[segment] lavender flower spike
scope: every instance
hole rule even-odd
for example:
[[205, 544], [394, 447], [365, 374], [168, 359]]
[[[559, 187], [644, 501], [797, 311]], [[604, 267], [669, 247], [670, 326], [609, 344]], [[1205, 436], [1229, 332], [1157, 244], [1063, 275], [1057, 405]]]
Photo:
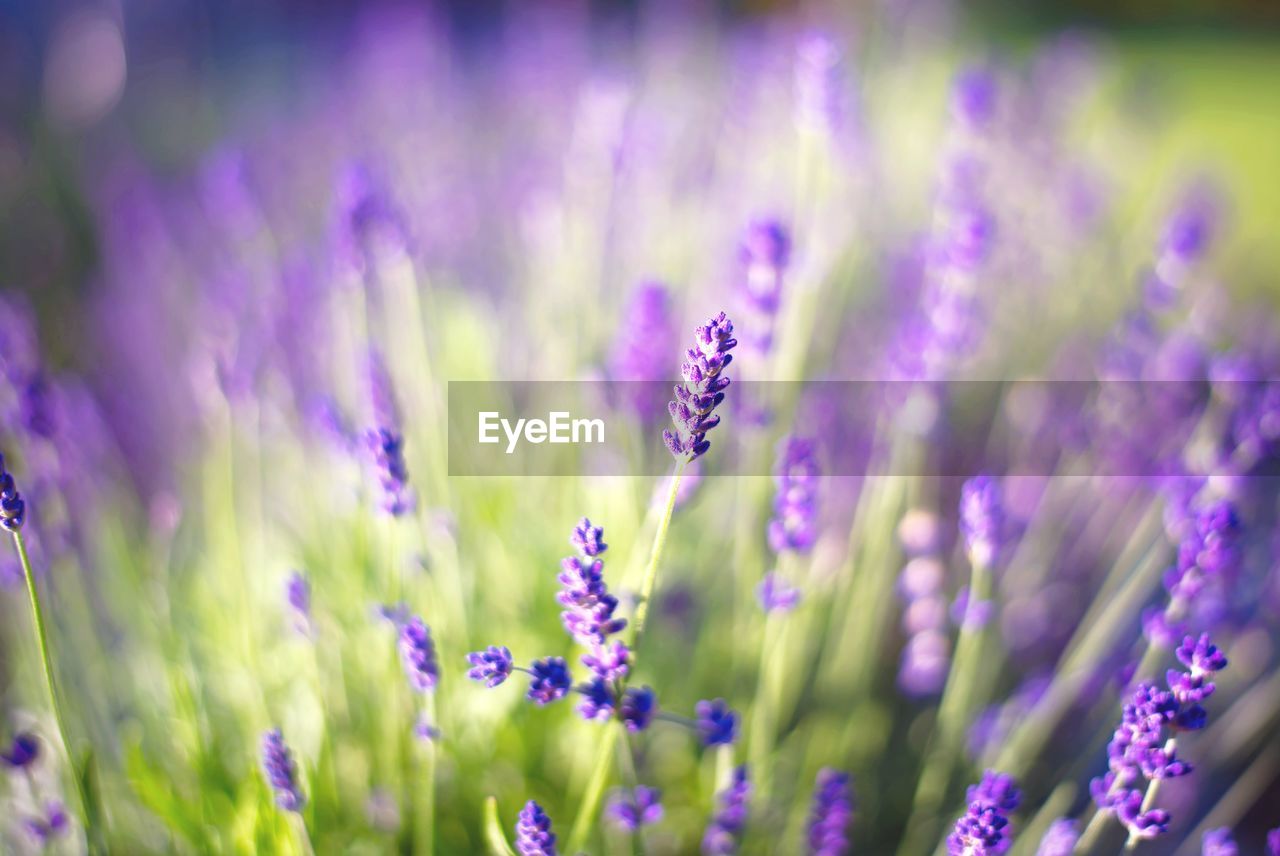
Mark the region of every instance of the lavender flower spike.
[[695, 705], [697, 728], [706, 746], [734, 744], [737, 737], [737, 714], [729, 708], [722, 698], [712, 701], [702, 700]]
[[750, 792], [748, 769], [744, 764], [735, 768], [730, 784], [718, 795], [719, 807], [705, 831], [702, 843], [702, 853], [706, 856], [734, 856], [738, 851], [741, 837], [746, 825]]
[[733, 324], [722, 312], [695, 330], [695, 347], [688, 350], [681, 369], [684, 383], [675, 387], [675, 399], [669, 403], [669, 411], [676, 430], [663, 432], [664, 443], [676, 458], [691, 461], [705, 453], [711, 446], [705, 435], [718, 424], [721, 419], [712, 412], [724, 399], [724, 390], [731, 382], [722, 372], [733, 360], [729, 352], [738, 342], [732, 337]]
[[302, 633], [306, 633], [310, 624], [311, 604], [311, 591], [310, 584], [305, 574], [296, 570], [291, 572], [286, 582], [285, 589], [286, 600], [293, 613], [296, 629]]
[[1230, 828], [1222, 827], [1205, 832], [1202, 839], [1202, 856], [1238, 856], [1240, 850], [1232, 837]]
[[1075, 848], [1079, 836], [1076, 821], [1066, 818], [1060, 818], [1052, 822], [1041, 841], [1035, 856], [1071, 856]]
[[1020, 793], [1009, 776], [988, 770], [979, 784], [970, 788], [967, 795], [969, 803], [966, 813], [957, 820], [953, 833], [947, 838], [948, 856], [989, 856], [1006, 852], [1013, 842], [1007, 830], [1009, 823], [1008, 816], [1020, 803]]
[[515, 847], [520, 856], [556, 856], [556, 837], [552, 830], [551, 820], [538, 803], [530, 800], [521, 811], [515, 828], [516, 836]]
[[777, 572], [769, 572], [756, 589], [756, 594], [762, 609], [765, 613], [780, 612], [789, 612], [797, 606], [801, 597], [800, 589], [788, 586]]
[[25, 519], [25, 503], [16, 487], [15, 481], [5, 466], [3, 455], [0, 455], [0, 526], [9, 532], [16, 533], [20, 531]]
[[381, 491], [384, 510], [393, 516], [398, 517], [412, 511], [416, 503], [413, 492], [408, 483], [409, 476], [403, 450], [404, 440], [399, 424], [399, 417], [389, 375], [381, 358], [375, 351], [369, 355], [367, 370], [373, 425], [366, 433], [365, 442], [371, 456]]
[[12, 768], [20, 770], [30, 767], [37, 759], [40, 753], [40, 743], [34, 734], [24, 732], [15, 735], [9, 748], [0, 750], [0, 761]]
[[989, 567], [994, 560], [1000, 544], [1000, 533], [1003, 521], [1002, 503], [999, 483], [987, 475], [980, 475], [966, 481], [962, 489], [959, 512], [961, 529], [970, 559], [974, 564]]
[[429, 628], [419, 617], [414, 617], [403, 625], [400, 631], [399, 645], [403, 666], [411, 686], [418, 692], [425, 693], [434, 689], [438, 679], [438, 670], [434, 645]]
[[288, 811], [299, 812], [306, 802], [298, 778], [297, 767], [279, 729], [273, 729], [265, 733], [262, 740], [262, 764], [265, 775], [274, 792], [277, 805]]
[[533, 662], [530, 669], [531, 681], [526, 695], [529, 700], [542, 705], [561, 699], [568, 693], [571, 683], [571, 678], [565, 659], [557, 657], [548, 657]]
[[503, 683], [510, 675], [513, 669], [513, 662], [510, 650], [504, 646], [490, 646], [484, 650], [467, 654], [467, 660], [472, 667], [466, 675], [469, 679], [484, 683], [487, 688], [494, 688]]
[[654, 824], [662, 818], [664, 811], [660, 799], [661, 794], [659, 790], [644, 786], [637, 786], [632, 792], [621, 791], [614, 794], [607, 808], [608, 815], [623, 829], [629, 831], [637, 831], [641, 826]]
[[782, 440], [776, 476], [777, 492], [774, 504], [774, 516], [768, 524], [768, 539], [770, 547], [774, 552], [792, 551], [803, 552], [811, 548], [817, 536], [817, 480], [819, 472], [816, 460], [816, 444], [810, 439], [792, 436]]
[[848, 774], [825, 767], [817, 775], [813, 799], [813, 805], [808, 826], [807, 841], [809, 852], [815, 856], [839, 856], [848, 852], [849, 844], [847, 829], [853, 815], [853, 800]]

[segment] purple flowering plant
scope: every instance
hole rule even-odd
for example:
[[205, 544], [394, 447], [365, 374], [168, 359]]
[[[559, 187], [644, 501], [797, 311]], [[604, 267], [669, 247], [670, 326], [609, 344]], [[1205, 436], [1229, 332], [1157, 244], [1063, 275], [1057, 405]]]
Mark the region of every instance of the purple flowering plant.
[[[339, 3], [294, 28], [296, 9], [271, 1], [202, 11], [33, 4], [0, 23], [0, 507], [0, 851], [94, 853], [754, 853], [1041, 854], [1280, 852], [1275, 741], [1280, 660], [1280, 325], [1275, 320], [1274, 159], [1248, 154], [1270, 140], [1265, 72], [1189, 87], [1159, 64], [1185, 55], [1153, 35], [1138, 53], [1104, 32], [1041, 34], [1008, 51], [968, 9], [826, 2], [706, 15], [693, 8], [517, 3], [455, 15], [457, 4]], [[458, 390], [479, 391], [513, 435], [480, 452], [523, 463], [550, 450], [556, 471], [483, 476], [460, 450], [477, 427]], [[603, 442], [561, 444], [529, 404], [534, 387], [574, 393], [572, 419], [602, 417]], [[226, 50], [232, 29], [255, 50]], [[1162, 80], [1159, 104], [1138, 84]]]

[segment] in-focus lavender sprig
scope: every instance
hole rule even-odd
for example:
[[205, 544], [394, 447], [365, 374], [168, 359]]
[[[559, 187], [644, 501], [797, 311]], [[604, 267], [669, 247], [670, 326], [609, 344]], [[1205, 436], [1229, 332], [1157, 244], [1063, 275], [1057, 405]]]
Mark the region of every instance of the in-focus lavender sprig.
[[980, 782], [967, 790], [968, 809], [956, 822], [954, 830], [947, 840], [948, 853], [952, 856], [990, 856], [1006, 852], [1012, 844], [1012, 837], [1008, 829], [1010, 814], [1019, 806], [1021, 794], [1010, 776], [993, 771], [987, 771]]
[[288, 811], [299, 812], [305, 804], [305, 798], [301, 788], [296, 764], [290, 751], [284, 741], [282, 733], [279, 729], [272, 729], [265, 733], [262, 740], [262, 767], [268, 782], [274, 792], [277, 805]]
[[853, 798], [849, 774], [829, 768], [825, 768], [818, 772], [813, 795], [813, 803], [808, 823], [807, 838], [808, 852], [814, 856], [840, 856], [849, 850], [848, 827], [853, 817]]
[[730, 379], [722, 373], [732, 361], [731, 351], [738, 342], [733, 337], [733, 323], [722, 312], [696, 329], [694, 347], [688, 350], [681, 369], [684, 383], [675, 387], [675, 399], [669, 403], [669, 410], [675, 429], [663, 431], [664, 442], [677, 459], [692, 461], [706, 452], [711, 446], [705, 435], [721, 421], [713, 411], [723, 401]]
[[25, 521], [26, 506], [13, 478], [6, 468], [3, 455], [0, 455], [0, 526], [6, 530], [15, 533], [20, 531]]

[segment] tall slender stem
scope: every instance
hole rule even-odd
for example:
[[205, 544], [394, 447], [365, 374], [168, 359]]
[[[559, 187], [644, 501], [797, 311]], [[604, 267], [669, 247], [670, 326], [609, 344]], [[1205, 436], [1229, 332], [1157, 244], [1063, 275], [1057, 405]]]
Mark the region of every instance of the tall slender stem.
[[60, 702], [48, 641], [45, 618], [33, 571], [21, 532], [13, 531], [13, 537], [23, 571], [33, 618], [37, 644], [50, 701], [58, 731], [81, 804], [81, 813], [87, 839], [92, 843], [94, 839], [92, 833], [88, 799], [80, 773], [76, 768], [65, 720]]
[[633, 647], [637, 645], [647, 620], [653, 590], [655, 586], [658, 566], [665, 546], [682, 476], [689, 461], [682, 457], [675, 466], [663, 515], [655, 534], [649, 561], [642, 580], [634, 624]]

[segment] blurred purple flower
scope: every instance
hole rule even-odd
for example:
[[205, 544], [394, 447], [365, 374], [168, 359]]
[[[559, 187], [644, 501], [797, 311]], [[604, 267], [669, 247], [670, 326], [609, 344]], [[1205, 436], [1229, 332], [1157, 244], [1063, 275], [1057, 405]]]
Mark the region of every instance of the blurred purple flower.
[[812, 807], [808, 821], [807, 838], [808, 852], [814, 856], [841, 856], [849, 850], [848, 827], [853, 817], [853, 799], [849, 774], [825, 767], [818, 773], [814, 790]]
[[631, 791], [621, 790], [616, 792], [611, 796], [606, 810], [609, 817], [624, 830], [635, 831], [643, 826], [657, 823], [663, 816], [663, 807], [660, 801], [660, 790], [638, 785]]

